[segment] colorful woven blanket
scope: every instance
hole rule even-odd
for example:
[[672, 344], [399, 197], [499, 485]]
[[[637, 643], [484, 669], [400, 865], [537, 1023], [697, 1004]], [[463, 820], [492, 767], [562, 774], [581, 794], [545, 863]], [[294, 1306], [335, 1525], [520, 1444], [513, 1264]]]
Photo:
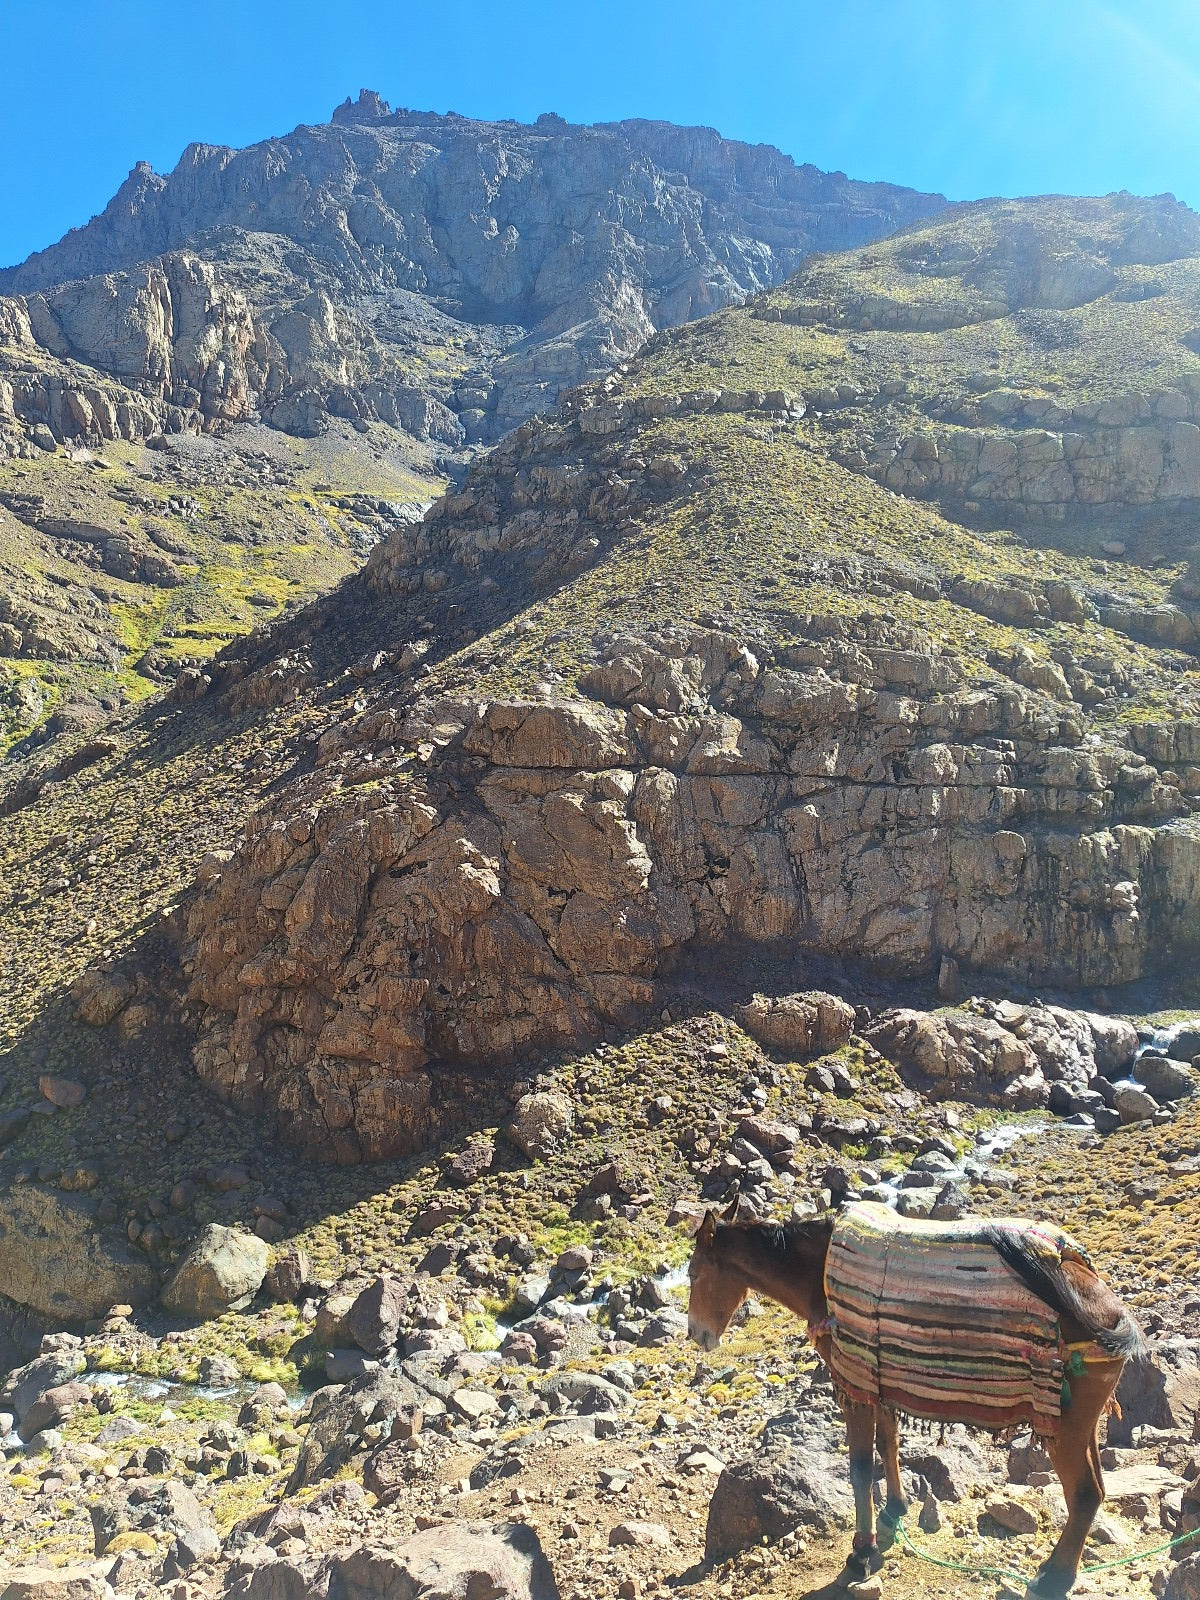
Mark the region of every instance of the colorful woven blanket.
[[1011, 1219], [941, 1223], [904, 1219], [882, 1204], [862, 1203], [847, 1206], [834, 1227], [826, 1264], [825, 1285], [830, 1321], [832, 1374], [836, 1387], [852, 1400], [882, 1404], [925, 1419], [965, 1422], [1000, 1432], [1027, 1422], [1043, 1435], [1056, 1432], [1060, 1414], [1064, 1359], [1057, 1314], [1029, 1290], [982, 1234], [983, 1227], [1014, 1232], [1051, 1262], [1088, 1258], [1070, 1236], [1055, 1226]]

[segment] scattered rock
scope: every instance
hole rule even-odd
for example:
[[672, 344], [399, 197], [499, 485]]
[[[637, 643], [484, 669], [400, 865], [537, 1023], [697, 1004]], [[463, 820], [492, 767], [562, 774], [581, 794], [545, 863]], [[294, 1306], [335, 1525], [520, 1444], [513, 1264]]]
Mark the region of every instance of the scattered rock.
[[230, 1228], [214, 1223], [204, 1228], [177, 1269], [161, 1298], [165, 1309], [182, 1315], [207, 1318], [245, 1306], [262, 1285], [269, 1259], [268, 1247], [264, 1241], [239, 1229]]
[[809, 991], [775, 998], [756, 995], [749, 1004], [736, 1008], [734, 1014], [743, 1028], [762, 1044], [798, 1056], [833, 1052], [848, 1040], [854, 1025], [854, 1008], [836, 996], [820, 991]]
[[615, 1525], [609, 1533], [609, 1545], [614, 1547], [623, 1546], [669, 1548], [673, 1542], [670, 1531], [661, 1523], [641, 1521], [629, 1521]]
[[396, 1345], [401, 1321], [407, 1307], [407, 1289], [402, 1281], [390, 1275], [379, 1275], [358, 1294], [344, 1317], [345, 1328], [356, 1345], [369, 1356], [381, 1357]]
[[795, 1528], [808, 1527], [827, 1534], [841, 1527], [852, 1505], [845, 1463], [833, 1444], [803, 1431], [802, 1421], [790, 1412], [772, 1420], [762, 1432], [762, 1447], [746, 1459], [724, 1468], [710, 1502], [705, 1539], [705, 1559], [717, 1562], [768, 1539], [773, 1543]]
[[566, 1095], [551, 1090], [526, 1094], [517, 1101], [513, 1117], [506, 1129], [508, 1136], [521, 1152], [533, 1160], [545, 1159], [561, 1149], [570, 1137], [574, 1123], [574, 1111]]
[[158, 1285], [154, 1269], [144, 1256], [135, 1255], [117, 1234], [97, 1225], [94, 1204], [84, 1198], [25, 1183], [0, 1194], [0, 1282], [6, 1297], [61, 1325], [83, 1322], [103, 1315], [114, 1304], [145, 1305], [153, 1296]]
[[39, 1078], [39, 1091], [50, 1103], [62, 1109], [74, 1108], [82, 1104], [87, 1095], [87, 1086], [77, 1080], [49, 1075], [44, 1075]]

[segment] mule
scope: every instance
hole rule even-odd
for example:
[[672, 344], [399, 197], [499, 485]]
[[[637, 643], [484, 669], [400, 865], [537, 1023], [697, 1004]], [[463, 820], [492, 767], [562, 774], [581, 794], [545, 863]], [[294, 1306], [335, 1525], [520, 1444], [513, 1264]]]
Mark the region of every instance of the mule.
[[[859, 1583], [878, 1569], [907, 1505], [900, 1476], [897, 1407], [850, 1392], [839, 1381], [838, 1327], [830, 1322], [825, 1279], [836, 1227], [857, 1212], [882, 1208], [848, 1206], [844, 1211], [782, 1225], [735, 1223], [737, 1200], [720, 1220], [709, 1210], [697, 1232], [690, 1265], [689, 1334], [704, 1350], [714, 1349], [751, 1289], [779, 1303], [806, 1322], [810, 1339], [833, 1376], [846, 1423], [856, 1524], [852, 1547], [840, 1582]], [[980, 1222], [962, 1234], [989, 1259], [991, 1250], [1043, 1314], [1067, 1358], [1062, 1410], [1053, 1427], [1037, 1429], [1063, 1487], [1068, 1514], [1062, 1534], [1027, 1590], [1027, 1600], [1061, 1600], [1075, 1584], [1084, 1542], [1105, 1495], [1097, 1434], [1100, 1420], [1112, 1409], [1113, 1397], [1126, 1360], [1144, 1358], [1145, 1344], [1135, 1319], [1067, 1236], [1061, 1235], [1077, 1254], [1047, 1267], [1045, 1257], [1021, 1242], [1020, 1229], [1036, 1229], [1037, 1224]], [[903, 1413], [979, 1426], [978, 1412], [967, 1393], [958, 1407], [951, 1394], [926, 1407], [905, 1398]], [[876, 1448], [883, 1461], [887, 1495], [876, 1526], [873, 1493]], [[969, 1309], [960, 1314], [964, 1345], [979, 1336]], [[922, 1227], [896, 1219], [898, 1234]], [[1055, 1363], [1054, 1384], [1063, 1369]], [[870, 1308], [878, 1318], [879, 1301]]]

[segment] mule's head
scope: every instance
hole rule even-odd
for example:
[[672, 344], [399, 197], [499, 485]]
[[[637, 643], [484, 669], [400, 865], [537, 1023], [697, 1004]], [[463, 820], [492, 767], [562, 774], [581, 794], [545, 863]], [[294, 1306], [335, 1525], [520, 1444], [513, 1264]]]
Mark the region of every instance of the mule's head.
[[[745, 1274], [736, 1265], [728, 1248], [728, 1233], [718, 1234], [718, 1218], [708, 1210], [696, 1234], [693, 1252], [688, 1270], [690, 1285], [688, 1323], [689, 1337], [707, 1351], [716, 1347], [735, 1313], [747, 1296], [748, 1286]], [[722, 1221], [730, 1223], [737, 1212], [736, 1198]]]

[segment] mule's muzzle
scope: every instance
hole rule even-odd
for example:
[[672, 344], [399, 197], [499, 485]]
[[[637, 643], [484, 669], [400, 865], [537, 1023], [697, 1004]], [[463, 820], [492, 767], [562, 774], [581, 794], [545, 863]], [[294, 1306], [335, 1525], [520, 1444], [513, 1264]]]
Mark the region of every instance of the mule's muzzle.
[[711, 1351], [719, 1345], [719, 1336], [694, 1320], [689, 1319], [688, 1333], [690, 1339], [706, 1351]]

